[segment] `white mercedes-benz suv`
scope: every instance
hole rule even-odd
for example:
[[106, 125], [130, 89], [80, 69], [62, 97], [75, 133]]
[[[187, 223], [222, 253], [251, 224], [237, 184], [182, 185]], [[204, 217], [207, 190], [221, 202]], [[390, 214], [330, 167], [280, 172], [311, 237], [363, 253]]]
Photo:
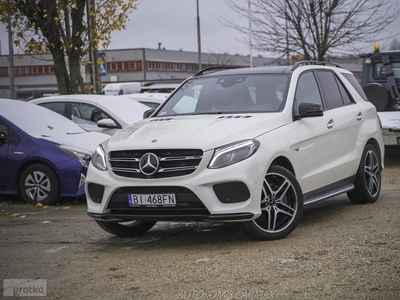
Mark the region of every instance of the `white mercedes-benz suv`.
[[110, 233], [121, 236], [133, 236], [145, 233], [158, 221], [198, 221], [243, 222], [243, 232], [253, 238], [263, 240], [280, 239], [292, 232], [299, 223], [305, 205], [344, 193], [354, 203], [374, 203], [380, 195], [384, 153], [380, 121], [375, 108], [367, 99], [354, 75], [341, 67], [323, 62], [306, 61], [290, 66], [222, 69], [216, 68], [202, 70], [182, 83], [166, 101], [156, 109], [146, 114], [147, 118], [120, 131], [98, 147], [90, 164], [85, 185], [89, 216], [93, 217], [101, 228]]

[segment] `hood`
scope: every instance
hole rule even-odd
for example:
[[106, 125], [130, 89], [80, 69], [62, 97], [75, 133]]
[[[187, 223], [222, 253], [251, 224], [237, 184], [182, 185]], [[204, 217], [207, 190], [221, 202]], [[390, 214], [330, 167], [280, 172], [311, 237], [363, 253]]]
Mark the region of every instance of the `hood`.
[[225, 115], [205, 115], [150, 118], [129, 126], [112, 136], [108, 142], [104, 145], [107, 152], [113, 150], [140, 149], [157, 149], [180, 148], [201, 149], [204, 151], [237, 141], [241, 140], [254, 138], [262, 134], [285, 124], [283, 115], [280, 113], [261, 114]]
[[66, 134], [61, 134], [49, 136], [43, 136], [39, 138], [64, 146], [67, 146], [78, 150], [78, 149], [82, 150], [87, 153], [93, 154], [98, 145], [109, 139], [109, 135], [97, 132], [82, 132], [84, 133]]

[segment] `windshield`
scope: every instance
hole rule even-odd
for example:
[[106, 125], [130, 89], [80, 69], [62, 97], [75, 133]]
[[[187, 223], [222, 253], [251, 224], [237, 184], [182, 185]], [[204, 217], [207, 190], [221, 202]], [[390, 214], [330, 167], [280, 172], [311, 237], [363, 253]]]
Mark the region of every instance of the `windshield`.
[[254, 112], [279, 112], [283, 107], [288, 79], [287, 74], [255, 74], [253, 75], [234, 75], [214, 77], [193, 78], [189, 80], [173, 95], [157, 114], [157, 116], [167, 116], [189, 114], [218, 114], [231, 113]]

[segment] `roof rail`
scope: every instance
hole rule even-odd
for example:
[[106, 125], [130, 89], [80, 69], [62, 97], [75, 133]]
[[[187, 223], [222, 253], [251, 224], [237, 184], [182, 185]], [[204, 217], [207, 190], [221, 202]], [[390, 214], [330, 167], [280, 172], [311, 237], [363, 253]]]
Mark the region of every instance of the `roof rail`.
[[205, 68], [199, 71], [193, 75], [191, 76], [193, 77], [200, 76], [209, 73], [217, 72], [217, 71], [229, 69], [242, 68], [240, 65], [240, 67], [230, 66], [219, 66], [215, 67], [211, 67]]
[[299, 61], [294, 64], [292, 68], [292, 72], [300, 66], [305, 65], [320, 65], [333, 66], [339, 68], [343, 68], [340, 65], [333, 63], [322, 61], [314, 61], [308, 60], [310, 61]]

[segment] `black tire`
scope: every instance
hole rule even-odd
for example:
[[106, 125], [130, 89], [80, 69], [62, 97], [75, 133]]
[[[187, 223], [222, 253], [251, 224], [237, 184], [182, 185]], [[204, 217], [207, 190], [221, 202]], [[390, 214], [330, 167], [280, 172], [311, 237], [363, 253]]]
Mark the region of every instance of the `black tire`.
[[350, 201], [356, 204], [360, 204], [371, 203], [375, 202], [378, 198], [380, 193], [381, 185], [381, 171], [380, 156], [374, 146], [370, 144], [367, 144], [364, 150], [356, 176], [355, 185], [355, 189], [347, 193], [348, 197]]
[[40, 203], [44, 205], [49, 205], [57, 203], [60, 199], [60, 195], [59, 184], [57, 176], [53, 170], [48, 166], [40, 163], [36, 163], [27, 167], [22, 173], [19, 182], [19, 191], [22, 197], [25, 201], [29, 203], [34, 204]]
[[117, 223], [119, 222], [114, 222], [100, 221], [96, 220], [97, 223], [102, 229], [111, 234], [123, 237], [131, 237], [141, 235], [145, 233], [151, 229], [157, 222], [143, 221], [123, 222]]
[[292, 232], [297, 226], [302, 216], [303, 210], [303, 196], [300, 185], [292, 173], [286, 169], [280, 166], [271, 166], [264, 178], [263, 187], [261, 198], [261, 207], [262, 213], [260, 217], [255, 220], [243, 223], [243, 233], [252, 238], [259, 240], [274, 240], [283, 238]]

